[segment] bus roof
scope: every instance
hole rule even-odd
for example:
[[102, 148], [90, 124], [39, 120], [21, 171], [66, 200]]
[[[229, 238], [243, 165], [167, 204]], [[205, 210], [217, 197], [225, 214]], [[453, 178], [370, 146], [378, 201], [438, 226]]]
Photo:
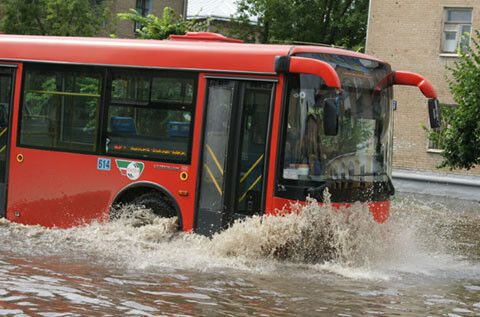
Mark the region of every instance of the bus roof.
[[346, 50], [328, 47], [317, 46], [270, 45], [197, 41], [146, 40], [130, 39], [90, 38], [34, 36], [6, 35], [0, 35], [0, 61], [29, 61], [104, 65], [138, 67], [189, 69], [212, 71], [229, 71], [245, 73], [254, 73], [275, 74], [274, 67], [274, 60], [276, 56], [286, 56], [290, 54], [305, 53], [318, 53], [342, 55], [368, 59], [383, 62], [373, 57]]

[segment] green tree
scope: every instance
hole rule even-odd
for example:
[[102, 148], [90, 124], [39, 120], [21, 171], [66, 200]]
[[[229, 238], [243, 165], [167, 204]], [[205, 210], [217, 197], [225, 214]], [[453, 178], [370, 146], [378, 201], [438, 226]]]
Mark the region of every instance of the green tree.
[[239, 0], [238, 5], [238, 14], [235, 20], [248, 24], [249, 17], [256, 16], [261, 30], [261, 42], [280, 42], [289, 41], [312, 42], [330, 44], [360, 49], [365, 45], [369, 0], [245, 0]]
[[162, 17], [158, 17], [152, 14], [145, 16], [143, 16], [132, 8], [129, 13], [121, 13], [117, 15], [122, 19], [134, 22], [141, 27], [135, 29], [139, 37], [145, 39], [167, 39], [171, 34], [182, 35], [189, 31], [207, 31], [209, 21], [185, 20], [170, 7], [165, 7]]
[[451, 169], [470, 169], [480, 163], [480, 32], [476, 31], [472, 41], [471, 47], [464, 51], [459, 51], [460, 57], [458, 61], [449, 69], [452, 73], [452, 77], [449, 81], [449, 85], [454, 99], [458, 106], [454, 110], [447, 114], [449, 126], [442, 132], [443, 144], [443, 161], [440, 167], [448, 167]]
[[101, 1], [96, 0], [3, 0], [1, 4], [4, 16], [0, 23], [0, 28], [3, 32], [11, 34], [48, 35], [65, 36], [94, 36], [98, 34], [100, 30], [104, 28], [109, 18], [108, 4], [110, 0]]
[[431, 129], [425, 125], [422, 125], [422, 127], [427, 134], [430, 141], [430, 145], [432, 149], [444, 149], [445, 145], [446, 134], [448, 133], [448, 129], [452, 120], [453, 115], [455, 110], [454, 106], [447, 104], [440, 104], [440, 108], [441, 118], [440, 127], [436, 129]]

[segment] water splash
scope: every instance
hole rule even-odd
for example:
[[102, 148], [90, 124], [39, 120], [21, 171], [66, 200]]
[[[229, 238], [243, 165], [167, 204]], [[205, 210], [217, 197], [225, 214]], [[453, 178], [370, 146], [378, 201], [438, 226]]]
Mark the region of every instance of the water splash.
[[257, 216], [236, 222], [227, 230], [214, 236], [212, 242], [215, 253], [222, 256], [233, 256], [254, 259], [269, 259], [308, 263], [315, 263], [329, 261], [339, 262], [345, 264], [359, 263], [368, 259], [362, 244], [376, 234], [380, 235], [378, 225], [372, 219], [366, 205], [356, 204], [349, 208], [335, 208], [330, 204], [319, 205], [315, 200], [311, 199], [305, 206], [295, 205], [290, 206], [293, 212], [279, 216]]
[[[275, 271], [284, 266], [306, 267], [310, 272], [327, 271], [351, 278], [372, 279], [388, 279], [406, 274], [436, 275], [439, 271], [443, 274], [469, 274], [478, 276], [479, 266], [463, 255], [454, 236], [459, 224], [466, 221], [460, 212], [452, 216], [452, 211], [445, 206], [408, 198], [394, 201], [390, 219], [382, 225], [375, 223], [366, 204], [355, 204], [349, 208], [336, 209], [329, 204], [320, 205], [311, 199], [306, 206], [294, 205], [293, 213], [280, 216], [256, 216], [235, 223], [229, 228], [210, 239], [196, 234], [177, 232], [177, 219], [160, 219], [144, 208], [129, 206], [118, 220], [105, 224], [96, 223], [86, 226], [68, 229], [49, 229], [37, 226], [23, 226], [0, 219], [0, 237], [9, 241], [8, 247], [29, 255], [64, 255], [70, 257], [88, 257], [95, 261], [139, 269], [161, 268], [165, 270], [187, 269], [202, 270], [234, 269], [261, 272]], [[479, 224], [480, 220], [477, 214], [467, 219]], [[478, 250], [478, 244], [471, 247]]]

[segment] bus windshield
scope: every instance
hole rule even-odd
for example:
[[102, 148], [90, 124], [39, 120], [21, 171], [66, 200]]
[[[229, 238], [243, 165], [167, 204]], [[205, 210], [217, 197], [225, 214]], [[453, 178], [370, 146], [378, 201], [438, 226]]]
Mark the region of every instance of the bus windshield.
[[[312, 75], [291, 75], [288, 80], [286, 131], [284, 138], [282, 178], [288, 182], [299, 183], [313, 183], [340, 180], [350, 180], [354, 182], [386, 182], [391, 175], [392, 129], [392, 86], [383, 87], [379, 84], [391, 71], [390, 66], [376, 61], [337, 55], [304, 53], [299, 56], [318, 59], [329, 63], [339, 74], [343, 90], [340, 94], [334, 89], [327, 87], [320, 77]], [[324, 135], [323, 106], [328, 102], [335, 103], [337, 110], [339, 127], [337, 136]], [[380, 91], [374, 87], [382, 87]]]

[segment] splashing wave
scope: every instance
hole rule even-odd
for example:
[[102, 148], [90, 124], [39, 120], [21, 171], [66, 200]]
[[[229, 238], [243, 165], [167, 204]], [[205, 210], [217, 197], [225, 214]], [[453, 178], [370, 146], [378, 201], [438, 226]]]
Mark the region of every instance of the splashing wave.
[[[31, 255], [58, 255], [71, 257], [89, 257], [98, 262], [144, 269], [160, 267], [165, 270], [185, 269], [204, 270], [224, 268], [239, 269], [262, 272], [276, 270], [283, 265], [306, 266], [310, 269], [328, 271], [348, 277], [359, 278], [378, 278], [385, 279], [403, 274], [435, 274], [439, 271], [460, 270], [478, 275], [478, 265], [471, 265], [459, 255], [456, 243], [450, 238], [454, 234], [455, 222], [462, 217], [451, 217], [451, 211], [441, 206], [430, 206], [417, 200], [402, 199], [394, 202], [391, 219], [381, 225], [374, 222], [366, 205], [358, 203], [349, 208], [336, 209], [329, 204], [321, 205], [312, 200], [305, 206], [295, 205], [293, 213], [280, 216], [256, 216], [234, 223], [230, 228], [209, 238], [190, 233], [177, 232], [176, 219], [159, 219], [148, 210], [138, 207], [125, 210], [124, 215], [115, 221], [105, 224], [94, 223], [90, 225], [68, 229], [49, 229], [37, 226], [25, 226], [11, 223], [5, 220], [0, 220], [0, 237], [9, 243], [0, 247]], [[475, 221], [480, 222], [477, 215]]]

